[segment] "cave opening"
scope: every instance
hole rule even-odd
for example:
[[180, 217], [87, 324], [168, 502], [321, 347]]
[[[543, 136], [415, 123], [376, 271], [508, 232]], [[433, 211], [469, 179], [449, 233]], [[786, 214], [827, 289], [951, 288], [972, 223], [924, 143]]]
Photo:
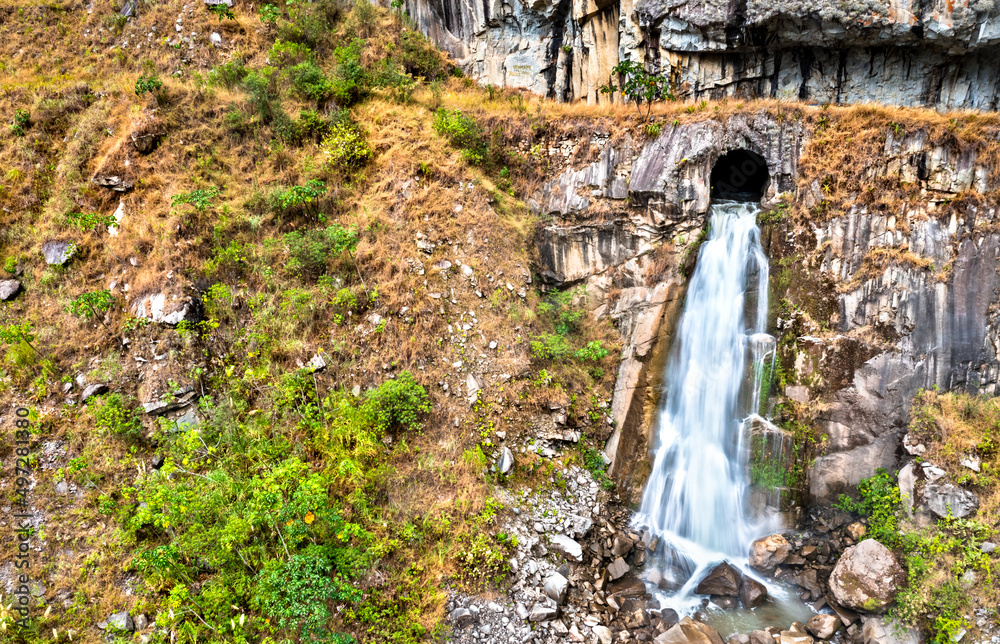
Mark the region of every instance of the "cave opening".
[[713, 167], [710, 178], [711, 198], [715, 200], [727, 200], [749, 202], [759, 202], [762, 198], [769, 181], [769, 175], [766, 161], [760, 154], [744, 149], [738, 149], [729, 152], [720, 157]]

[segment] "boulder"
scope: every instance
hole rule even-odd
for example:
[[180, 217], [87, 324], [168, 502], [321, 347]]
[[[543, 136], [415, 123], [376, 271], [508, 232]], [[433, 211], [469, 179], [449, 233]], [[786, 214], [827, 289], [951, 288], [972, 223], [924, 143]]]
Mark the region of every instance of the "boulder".
[[786, 631], [781, 631], [778, 640], [778, 644], [813, 644], [814, 641], [812, 637], [803, 631], [795, 630], [784, 630]]
[[87, 402], [91, 397], [104, 394], [109, 390], [108, 385], [104, 383], [95, 383], [87, 386], [83, 391], [80, 398], [80, 403], [83, 404]]
[[805, 626], [806, 630], [819, 639], [824, 640], [830, 639], [842, 626], [841, 620], [837, 616], [828, 614], [817, 614], [808, 620]]
[[874, 539], [867, 539], [859, 544], [846, 549], [837, 562], [829, 578], [829, 587], [836, 601], [847, 608], [869, 612], [878, 612], [886, 608], [894, 599], [899, 589], [906, 581], [905, 573], [893, 554], [889, 549]]
[[451, 612], [450, 617], [455, 626], [459, 628], [465, 628], [473, 624], [476, 619], [474, 614], [469, 610], [465, 608], [457, 608]]
[[714, 628], [700, 622], [695, 621], [688, 617], [684, 617], [675, 625], [654, 639], [655, 644], [723, 644], [722, 638]]
[[502, 475], [508, 475], [513, 471], [515, 463], [514, 456], [511, 450], [507, 447], [503, 447], [499, 458], [497, 462], [497, 467]]
[[528, 622], [536, 622], [547, 621], [556, 618], [559, 613], [559, 608], [555, 603], [550, 600], [535, 602], [531, 609], [528, 618]]
[[592, 630], [597, 639], [600, 644], [612, 644], [613, 640], [613, 635], [611, 631], [608, 627], [601, 625], [595, 625]]
[[912, 516], [914, 504], [914, 493], [916, 481], [916, 470], [915, 465], [912, 461], [908, 463], [899, 471], [897, 479], [902, 504], [907, 516]]
[[137, 317], [169, 326], [175, 326], [183, 321], [193, 322], [200, 319], [201, 312], [200, 299], [188, 296], [173, 296], [168, 299], [167, 294], [161, 291], [149, 293], [133, 301], [131, 308], [133, 314]]
[[75, 252], [76, 244], [72, 242], [58, 241], [53, 240], [43, 244], [41, 250], [47, 264], [54, 266], [63, 266], [71, 259]]
[[768, 632], [761, 630], [753, 630], [750, 635], [750, 644], [775, 644], [773, 636]]
[[725, 560], [714, 568], [702, 579], [697, 587], [695, 592], [699, 594], [738, 596], [742, 574]]
[[745, 608], [750, 609], [757, 607], [764, 603], [768, 600], [768, 592], [766, 588], [763, 584], [745, 574], [741, 581], [739, 589], [739, 597], [741, 602]]
[[11, 279], [7, 280], [0, 280], [0, 301], [9, 301], [15, 298], [21, 290], [22, 286], [18, 280]]
[[756, 540], [751, 544], [750, 555], [750, 567], [763, 572], [769, 572], [784, 561], [790, 553], [791, 546], [782, 534], [774, 534]]
[[568, 581], [563, 575], [558, 572], [553, 572], [544, 582], [543, 590], [545, 594], [559, 605], [565, 604], [568, 590]]
[[570, 561], [579, 562], [583, 561], [583, 550], [579, 543], [568, 537], [562, 534], [551, 537], [549, 547], [553, 551], [560, 554]]
[[134, 622], [128, 611], [121, 611], [111, 615], [104, 621], [97, 624], [98, 628], [102, 630], [110, 630], [114, 632], [131, 632], [135, 630]]
[[629, 570], [629, 566], [622, 557], [618, 557], [609, 565], [607, 570], [612, 580], [617, 580], [624, 576]]
[[862, 632], [864, 644], [920, 644], [925, 641], [920, 632], [912, 627], [906, 627], [882, 617], [865, 617]]
[[105, 174], [101, 173], [93, 176], [91, 180], [93, 184], [118, 192], [126, 192], [130, 190], [134, 187], [134, 183], [130, 180], [120, 175], [110, 174]]
[[956, 518], [962, 518], [972, 515], [979, 508], [979, 499], [975, 494], [952, 484], [931, 484], [924, 487], [921, 495], [923, 504], [939, 517], [945, 517], [949, 515]]

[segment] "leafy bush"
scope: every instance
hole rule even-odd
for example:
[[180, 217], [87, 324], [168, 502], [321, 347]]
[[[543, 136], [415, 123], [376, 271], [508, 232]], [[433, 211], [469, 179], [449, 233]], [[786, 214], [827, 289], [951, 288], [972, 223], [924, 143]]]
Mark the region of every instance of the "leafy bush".
[[302, 211], [314, 214], [319, 198], [326, 194], [327, 188], [324, 182], [314, 179], [301, 186], [291, 186], [287, 188], [279, 188], [272, 191], [268, 198], [269, 204], [274, 212], [287, 213]]
[[366, 139], [364, 132], [354, 123], [346, 119], [342, 119], [332, 127], [330, 133], [323, 142], [323, 150], [327, 155], [327, 165], [337, 169], [351, 171], [366, 164], [373, 156], [373, 151]]
[[100, 319], [101, 314], [105, 313], [111, 308], [114, 303], [114, 298], [109, 290], [103, 290], [92, 292], [84, 293], [73, 299], [68, 306], [68, 310], [73, 314], [79, 316], [91, 317], [95, 319]]
[[590, 471], [594, 479], [600, 484], [602, 488], [609, 491], [614, 489], [615, 483], [607, 474], [607, 466], [604, 461], [603, 453], [599, 450], [589, 447], [586, 443], [586, 438], [584, 435], [578, 443], [585, 468]]
[[286, 561], [272, 559], [258, 575], [254, 601], [258, 609], [275, 618], [275, 626], [282, 631], [295, 635], [303, 642], [339, 644], [354, 641], [349, 635], [331, 633], [328, 627], [333, 616], [328, 605], [334, 601], [358, 601], [362, 593], [332, 574], [335, 568], [323, 548], [319, 546], [310, 546], [301, 553], [293, 555]]
[[175, 207], [182, 204], [188, 204], [194, 206], [199, 212], [203, 212], [212, 205], [212, 199], [219, 194], [219, 188], [212, 188], [208, 189], [197, 189], [190, 192], [177, 194], [171, 197], [171, 205]]
[[574, 354], [574, 350], [572, 346], [565, 336], [557, 333], [544, 333], [533, 337], [530, 342], [530, 350], [533, 357], [540, 360], [563, 360]]
[[158, 77], [153, 74], [145, 74], [139, 76], [135, 83], [134, 91], [136, 96], [141, 96], [147, 92], [157, 98], [161, 94], [163, 87], [163, 83]]
[[286, 267], [289, 272], [304, 278], [315, 279], [326, 271], [328, 260], [353, 251], [359, 240], [354, 229], [347, 229], [337, 224], [321, 229], [308, 230], [304, 232], [296, 231], [286, 234], [283, 239], [288, 248], [290, 259]]
[[209, 74], [209, 81], [213, 84], [231, 89], [243, 82], [247, 75], [248, 71], [245, 66], [245, 60], [238, 56], [212, 69]]
[[271, 66], [249, 72], [244, 79], [243, 86], [247, 94], [249, 104], [252, 112], [262, 124], [269, 124], [284, 113], [280, 104], [280, 94], [277, 87], [277, 70]]
[[[611, 81], [600, 88], [601, 93], [610, 94], [621, 91], [626, 100], [633, 102], [644, 121], [648, 122], [653, 102], [660, 100], [675, 100], [674, 95], [669, 91], [670, 83], [666, 77], [649, 73], [641, 62], [635, 61], [621, 61], [612, 70], [612, 75], [617, 75], [621, 80], [621, 86], [617, 86]], [[641, 108], [644, 103], [646, 107], [644, 116]]]
[[609, 355], [609, 350], [603, 347], [602, 341], [590, 341], [585, 347], [578, 350], [574, 353], [574, 357], [578, 359], [587, 360], [595, 362], [599, 362]]
[[413, 76], [422, 77], [429, 81], [438, 79], [446, 75], [447, 71], [440, 52], [420, 31], [403, 31], [400, 35], [400, 61], [404, 69]]
[[125, 438], [134, 441], [142, 439], [142, 427], [138, 410], [127, 403], [126, 399], [120, 393], [112, 393], [105, 397], [102, 402], [98, 404], [93, 413], [95, 424], [99, 430], [114, 436]]
[[235, 14], [229, 6], [225, 4], [208, 5], [208, 11], [216, 16], [221, 23], [223, 19], [235, 20], [236, 18]]
[[70, 212], [65, 215], [68, 223], [72, 226], [82, 231], [87, 231], [102, 227], [106, 228], [115, 226], [117, 223], [113, 215], [101, 215], [97, 213], [88, 213]]
[[367, 393], [363, 409], [371, 422], [374, 431], [378, 437], [395, 429], [418, 430], [422, 427], [419, 420], [421, 414], [430, 413], [432, 409], [425, 389], [417, 382], [409, 371], [403, 371], [397, 378], [385, 382], [378, 388]]
[[334, 84], [326, 76], [321, 68], [311, 61], [307, 60], [290, 67], [287, 72], [294, 92], [302, 98], [322, 102], [331, 97], [334, 92]]
[[461, 149], [464, 157], [470, 162], [476, 165], [480, 165], [485, 161], [487, 152], [486, 142], [478, 123], [471, 117], [458, 110], [451, 111], [441, 108], [436, 112], [433, 127], [438, 134], [447, 137], [452, 145]]
[[335, 68], [330, 86], [330, 96], [339, 107], [347, 107], [359, 101], [369, 93], [370, 81], [369, 75], [361, 60], [361, 53], [367, 45], [365, 41], [360, 39], [354, 39], [348, 45], [336, 48], [333, 54]]
[[841, 495], [835, 506], [846, 511], [857, 513], [868, 518], [868, 527], [869, 535], [890, 548], [897, 546], [900, 542], [899, 527], [899, 512], [901, 508], [900, 492], [894, 476], [880, 467], [874, 476], [862, 480], [857, 488], [860, 499], [856, 501], [845, 495]]
[[27, 130], [30, 126], [30, 114], [28, 110], [22, 109], [17, 109], [15, 112], [14, 119], [10, 129], [15, 136], [24, 136]]

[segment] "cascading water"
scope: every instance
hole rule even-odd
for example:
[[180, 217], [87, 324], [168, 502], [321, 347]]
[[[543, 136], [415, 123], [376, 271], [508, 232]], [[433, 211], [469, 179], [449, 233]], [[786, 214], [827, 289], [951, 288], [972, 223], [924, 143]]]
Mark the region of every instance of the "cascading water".
[[657, 451], [635, 523], [649, 529], [664, 545], [655, 564], [662, 568], [663, 577], [676, 591], [664, 602], [680, 610], [695, 606], [694, 588], [708, 567], [726, 559], [737, 565], [745, 565], [751, 540], [779, 526], [775, 516], [753, 517], [748, 509], [750, 439], [748, 428], [762, 410], [761, 382], [773, 371], [775, 339], [765, 333], [767, 313], [768, 261], [760, 246], [760, 232], [756, 224], [757, 206], [747, 203], [723, 202], [712, 206], [709, 239], [701, 246], [695, 272], [689, 285], [685, 307], [665, 376], [665, 398], [659, 415]]

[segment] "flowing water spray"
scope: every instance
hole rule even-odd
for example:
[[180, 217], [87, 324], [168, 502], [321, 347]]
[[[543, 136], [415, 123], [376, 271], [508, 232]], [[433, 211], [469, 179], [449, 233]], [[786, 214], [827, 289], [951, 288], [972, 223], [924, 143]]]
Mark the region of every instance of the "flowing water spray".
[[762, 380], [770, 380], [775, 353], [775, 338], [765, 333], [768, 301], [768, 261], [760, 246], [760, 232], [756, 224], [757, 206], [736, 202], [712, 205], [709, 239], [701, 246], [695, 272], [688, 287], [684, 311], [665, 375], [665, 398], [659, 415], [657, 451], [635, 523], [647, 527], [665, 546], [656, 564], [675, 589], [668, 602], [679, 610], [700, 600], [691, 593], [708, 567], [726, 559], [737, 565], [745, 565], [751, 540], [781, 525], [774, 516], [755, 517], [748, 512], [750, 428], [763, 410]]

